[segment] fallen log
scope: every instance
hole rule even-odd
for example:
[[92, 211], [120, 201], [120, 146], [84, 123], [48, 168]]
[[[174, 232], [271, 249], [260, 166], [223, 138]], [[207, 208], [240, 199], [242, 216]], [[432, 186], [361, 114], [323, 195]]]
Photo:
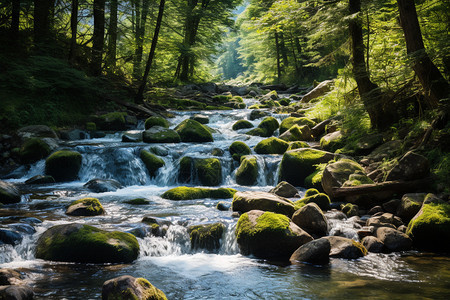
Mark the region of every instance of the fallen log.
[[143, 113], [149, 116], [160, 116], [158, 113], [154, 112], [147, 108], [137, 104], [133, 103], [125, 102], [125, 101], [110, 97], [109, 97], [105, 100], [112, 101], [129, 109], [133, 111]]

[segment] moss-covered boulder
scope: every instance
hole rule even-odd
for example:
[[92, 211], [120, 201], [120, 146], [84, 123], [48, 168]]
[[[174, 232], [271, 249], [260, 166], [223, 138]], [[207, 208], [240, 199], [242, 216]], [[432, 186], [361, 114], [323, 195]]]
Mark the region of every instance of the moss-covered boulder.
[[121, 131], [126, 130], [127, 126], [126, 121], [127, 112], [112, 112], [96, 117], [96, 118], [95, 122], [100, 130], [113, 131]]
[[253, 210], [269, 211], [285, 215], [291, 217], [295, 210], [293, 203], [289, 200], [271, 193], [263, 192], [258, 192], [249, 191], [245, 192], [239, 192], [235, 193], [232, 203], [232, 211], [247, 212]]
[[367, 255], [367, 249], [360, 243], [350, 239], [344, 237], [338, 236], [328, 236], [323, 238], [326, 239], [330, 242], [331, 248], [330, 253], [330, 257], [336, 258], [351, 259], [356, 259]]
[[304, 187], [310, 189], [312, 188], [317, 190], [323, 192], [322, 183], [323, 172], [326, 165], [327, 164], [318, 164], [320, 165], [316, 165], [316, 167], [315, 171], [306, 177], [304, 181]]
[[340, 148], [344, 146], [343, 140], [343, 136], [341, 132], [342, 131], [336, 131], [323, 136], [320, 140], [320, 144], [322, 148], [323, 149], [327, 151], [331, 151], [333, 152]]
[[299, 141], [308, 141], [312, 140], [312, 136], [310, 127], [306, 125], [304, 125], [300, 126], [296, 124], [287, 130], [282, 134], [281, 134], [279, 138], [283, 140], [288, 142]]
[[197, 114], [189, 118], [196, 121], [204, 125], [209, 123], [209, 121], [210, 121], [208, 116], [206, 115], [201, 114]]
[[191, 249], [196, 250], [200, 249], [205, 250], [209, 252], [216, 252], [220, 249], [221, 243], [221, 239], [226, 229], [225, 225], [221, 223], [213, 223], [215, 224], [201, 225], [191, 226], [188, 228], [189, 236], [190, 234]]
[[76, 151], [60, 150], [50, 155], [46, 160], [45, 169], [45, 173], [53, 177], [57, 182], [74, 180], [78, 178], [78, 174], [81, 167], [82, 157], [80, 153]]
[[295, 212], [292, 217], [292, 221], [297, 225], [304, 230], [309, 234], [313, 236], [325, 236], [328, 231], [328, 224], [327, 219], [318, 205], [314, 203], [309, 203], [304, 206]]
[[257, 128], [250, 130], [247, 134], [255, 136], [268, 137], [272, 136], [275, 130], [277, 130], [279, 125], [278, 121], [275, 118], [271, 117], [265, 117], [258, 126]]
[[0, 204], [6, 204], [19, 203], [21, 200], [21, 196], [19, 190], [13, 184], [2, 181], [0, 181]]
[[105, 212], [103, 207], [97, 198], [84, 198], [72, 202], [69, 206], [66, 211], [66, 214], [72, 216], [95, 216], [104, 214]]
[[145, 150], [141, 150], [140, 153], [140, 157], [141, 159], [144, 163], [151, 177], [155, 177], [158, 170], [165, 165], [165, 163], [163, 159]]
[[288, 151], [284, 154], [282, 160], [280, 164], [280, 170], [279, 181], [286, 181], [290, 183], [295, 186], [302, 186], [304, 183], [306, 177], [307, 177], [316, 170], [316, 165], [327, 162], [335, 158], [335, 154], [315, 149], [304, 149], [299, 149]]
[[309, 203], [313, 203], [317, 204], [320, 208], [321, 209], [325, 211], [330, 209], [330, 199], [327, 194], [321, 193], [316, 193], [318, 194], [313, 194], [309, 196], [306, 196], [299, 200], [294, 203], [296, 208], [297, 209], [298, 209]]
[[209, 186], [217, 186], [221, 184], [222, 178], [222, 174], [221, 163], [219, 159], [215, 158], [208, 158], [204, 159], [196, 159], [194, 162], [194, 166], [198, 179], [202, 185]]
[[255, 156], [248, 155], [242, 157], [240, 166], [239, 167], [236, 172], [236, 181], [239, 185], [250, 186], [255, 185], [257, 181], [258, 173], [258, 169], [257, 160]]
[[254, 149], [256, 153], [261, 154], [281, 154], [285, 153], [290, 144], [286, 142], [281, 139], [274, 137], [270, 137], [272, 138], [265, 139], [261, 141], [256, 145]]
[[43, 139], [39, 138], [32, 138], [25, 141], [20, 150], [19, 154], [22, 162], [26, 164], [32, 163], [44, 158], [48, 156], [51, 151], [50, 147]]
[[190, 157], [186, 156], [180, 159], [179, 164], [178, 181], [182, 183], [187, 183], [192, 181], [193, 165], [194, 159]]
[[399, 205], [397, 209], [396, 215], [400, 217], [405, 224], [409, 223], [410, 220], [419, 212], [424, 200], [425, 200], [426, 194], [424, 193], [411, 193], [403, 195], [403, 196]]
[[355, 216], [359, 216], [359, 208], [357, 205], [350, 203], [346, 203], [346, 204], [341, 206], [341, 211], [349, 218]]
[[144, 131], [142, 135], [143, 141], [146, 143], [178, 143], [182, 140], [181, 139], [178, 133], [174, 130], [166, 128], [159, 126], [154, 126], [149, 129]]
[[240, 161], [241, 157], [247, 155], [251, 154], [251, 150], [248, 145], [241, 141], [236, 141], [232, 143], [229, 148], [229, 151], [233, 159], [237, 161]]
[[169, 190], [162, 194], [161, 197], [165, 199], [174, 200], [188, 200], [209, 198], [218, 199], [225, 199], [232, 198], [236, 192], [236, 190], [229, 188], [221, 188], [215, 189], [180, 186]]
[[278, 182], [277, 186], [270, 190], [269, 192], [281, 197], [291, 198], [295, 197], [299, 197], [298, 190], [293, 186], [287, 182], [285, 181], [283, 181], [279, 183]]
[[307, 197], [313, 196], [313, 195], [321, 193], [316, 189], [312, 188], [308, 188], [310, 189], [306, 190], [304, 197], [306, 198]]
[[247, 129], [252, 128], [254, 127], [252, 123], [251, 123], [247, 120], [238, 120], [233, 124], [232, 129], [233, 130]]
[[333, 198], [333, 188], [340, 187], [349, 179], [350, 175], [355, 174], [360, 174], [364, 175], [364, 170], [357, 162], [347, 159], [343, 159], [336, 162], [327, 165], [323, 173], [322, 180], [322, 186], [325, 192]]
[[289, 146], [287, 150], [288, 151], [296, 149], [304, 148], [308, 148], [310, 147], [309, 144], [303, 141], [295, 141], [293, 142], [289, 142]]
[[149, 281], [144, 278], [136, 278], [128, 275], [124, 275], [119, 277], [111, 279], [107, 281], [103, 284], [102, 291], [102, 300], [137, 299], [166, 300], [168, 299], [163, 292], [152, 285]]
[[297, 125], [301, 126], [306, 125], [310, 127], [308, 128], [312, 128], [317, 124], [313, 121], [305, 117], [295, 118], [297, 117], [288, 117], [281, 122], [280, 127], [280, 135], [284, 133], [285, 131], [289, 130], [292, 126]]
[[[253, 121], [254, 120], [269, 116], [270, 115], [269, 112], [262, 110], [260, 110], [256, 109], [252, 111], [249, 116], [249, 119]], [[251, 110], [253, 105], [249, 107]], [[258, 106], [257, 104], [256, 106]]]
[[240, 216], [239, 220], [236, 227], [236, 239], [241, 253], [245, 255], [253, 255], [259, 258], [270, 259], [288, 259], [294, 251], [304, 244], [313, 240], [313, 238], [303, 230], [292, 222], [287, 216], [270, 212], [266, 212], [259, 210], [252, 210]]
[[355, 174], [351, 174], [348, 179], [349, 180], [346, 180], [342, 186], [344, 187], [348, 187], [357, 186], [364, 184], [372, 184], [374, 183], [372, 179], [370, 179], [367, 175], [363, 174], [357, 174], [359, 173]]
[[146, 119], [145, 124], [145, 128], [146, 130], [152, 128], [150, 127], [159, 126], [164, 128], [168, 128], [170, 125], [168, 121], [162, 117], [153, 116]]
[[428, 194], [426, 197], [420, 210], [409, 223], [406, 233], [412, 238], [414, 247], [421, 249], [448, 252], [450, 251], [450, 230], [450, 204], [438, 198], [432, 194]]
[[180, 123], [176, 128], [175, 126], [175, 131], [179, 134], [182, 142], [196, 142], [200, 143], [205, 142], [212, 142], [213, 140], [212, 134], [210, 132], [205, 126], [198, 122], [190, 119], [186, 119]]
[[47, 260], [82, 263], [130, 263], [138, 257], [139, 251], [139, 245], [136, 237], [131, 234], [117, 231], [110, 232], [88, 225], [72, 223], [72, 224], [57, 225], [45, 231], [38, 239], [35, 254], [36, 258]]
[[398, 180], [412, 180], [424, 178], [429, 175], [430, 171], [430, 164], [427, 158], [417, 153], [410, 151], [408, 151], [389, 172], [386, 178], [387, 181]]

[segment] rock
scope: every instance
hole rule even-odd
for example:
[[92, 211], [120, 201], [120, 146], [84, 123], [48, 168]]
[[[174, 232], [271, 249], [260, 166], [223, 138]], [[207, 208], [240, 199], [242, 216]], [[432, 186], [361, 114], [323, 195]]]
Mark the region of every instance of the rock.
[[288, 142], [299, 141], [308, 141], [312, 140], [312, 136], [310, 127], [307, 125], [300, 126], [296, 124], [287, 130], [282, 134], [281, 134], [279, 138], [283, 140]]
[[159, 126], [155, 126], [143, 132], [143, 141], [146, 143], [178, 143], [182, 140], [181, 139], [178, 133], [174, 130], [166, 128]]
[[225, 225], [221, 223], [213, 223], [215, 224], [190, 226], [188, 229], [190, 236], [191, 245], [191, 249], [195, 250], [202, 249], [212, 253], [212, 252], [216, 252], [220, 249], [222, 236], [226, 229]]
[[217, 203], [216, 208], [220, 211], [229, 211], [231, 208], [231, 204], [227, 202], [223, 201], [221, 201]]
[[327, 239], [321, 238], [309, 242], [305, 244], [300, 247], [291, 255], [290, 260], [291, 264], [296, 264], [300, 262], [304, 262], [313, 264], [318, 265], [324, 265], [329, 263], [329, 255], [331, 248], [330, 242]]
[[116, 278], [111, 279], [107, 281], [103, 284], [102, 291], [102, 300], [129, 299], [140, 299], [163, 300], [167, 300], [165, 294], [160, 290], [156, 288], [147, 280], [143, 278], [136, 278], [128, 275], [124, 275]]
[[137, 239], [132, 234], [116, 231], [110, 232], [87, 225], [73, 223], [54, 226], [44, 232], [38, 239], [35, 256], [45, 260], [84, 263], [130, 263], [138, 257], [139, 251], [139, 245]]
[[369, 215], [373, 215], [377, 213], [381, 213], [379, 212], [383, 213], [384, 211], [382, 207], [380, 206], [375, 206], [371, 208], [367, 213]]
[[257, 210], [274, 212], [279, 214], [283, 214], [289, 217], [291, 217], [295, 210], [294, 206], [291, 201], [285, 198], [280, 197], [271, 193], [263, 192], [259, 192], [247, 191], [245, 192], [239, 192], [235, 193], [233, 198], [232, 205], [232, 210], [234, 211], [247, 212], [253, 210]]
[[314, 194], [303, 198], [295, 202], [295, 208], [298, 209], [309, 203], [314, 203], [318, 205], [321, 209], [325, 211], [330, 209], [330, 200], [328, 196], [326, 194], [322, 193], [317, 193], [319, 194]]
[[168, 121], [162, 117], [153, 116], [146, 119], [145, 124], [145, 130], [147, 130], [153, 127], [157, 126], [165, 128], [169, 128], [170, 125]]
[[412, 245], [412, 239], [402, 232], [392, 228], [386, 227], [380, 227], [376, 229], [376, 236], [385, 246], [388, 250], [393, 252], [410, 250]]
[[242, 129], [254, 128], [253, 124], [246, 120], [239, 120], [235, 122], [232, 127], [232, 130], [236, 131]]
[[222, 188], [214, 189], [189, 187], [181, 186], [168, 190], [160, 196], [165, 199], [174, 200], [188, 200], [209, 198], [218, 199], [223, 199], [232, 198], [236, 191], [236, 190], [229, 188]]
[[385, 248], [383, 242], [376, 237], [374, 236], [366, 236], [361, 241], [363, 245], [369, 252], [376, 253], [381, 253], [385, 251]]
[[399, 226], [404, 225], [403, 224], [402, 220], [398, 217], [397, 217], [390, 213], [384, 213], [381, 215], [372, 217], [367, 220], [366, 225], [367, 226], [371, 226], [382, 227], [382, 226], [395, 228]]
[[122, 135], [122, 142], [130, 143], [134, 143], [141, 142], [142, 140], [142, 132], [138, 133], [126, 133]]
[[151, 216], [145, 216], [142, 220], [142, 222], [146, 224], [151, 226], [151, 232], [154, 236], [163, 237], [165, 236], [169, 227], [173, 225], [172, 222], [169, 221], [165, 219]]
[[34, 227], [29, 224], [25, 223], [11, 223], [13, 224], [8, 224], [8, 227], [18, 232], [28, 234], [34, 234], [36, 231]]
[[2, 269], [4, 268], [0, 269], [0, 286], [7, 285], [18, 285], [23, 284], [23, 282], [22, 277], [20, 273], [14, 270], [10, 269]]
[[32, 289], [32, 288], [27, 285], [8, 285], [6, 286], [0, 286], [0, 299], [11, 300], [30, 300], [34, 299], [34, 295], [35, 295]]
[[367, 249], [360, 243], [350, 239], [344, 237], [336, 236], [328, 236], [323, 238], [326, 239], [330, 242], [331, 248], [330, 253], [330, 257], [338, 258], [351, 259], [356, 259], [365, 256], [367, 253]]
[[324, 150], [333, 152], [340, 148], [344, 146], [343, 141], [343, 136], [341, 131], [334, 131], [336, 132], [329, 133], [324, 136], [320, 139], [320, 145]]
[[0, 181], [0, 203], [4, 204], [8, 204], [19, 203], [21, 200], [21, 196], [19, 191], [14, 184], [5, 182], [4, 181]]
[[381, 145], [371, 152], [369, 156], [368, 156], [371, 161], [381, 161], [386, 158], [390, 158], [394, 157], [400, 153], [402, 146], [402, 142], [398, 140], [392, 140], [394, 141], [389, 141]]
[[187, 120], [182, 121], [179, 125], [175, 127], [175, 131], [179, 134], [182, 142], [195, 142], [199, 143], [206, 142], [213, 142], [213, 138], [209, 130], [205, 126], [198, 122], [190, 119], [185, 119]]
[[255, 156], [250, 155], [246, 155], [241, 158], [241, 163], [239, 167], [236, 172], [236, 183], [240, 185], [251, 186], [256, 184], [258, 175], [258, 169], [257, 160]]
[[18, 244], [23, 240], [23, 236], [17, 232], [12, 230], [5, 229], [1, 229], [0, 227], [0, 245], [5, 244], [13, 245], [13, 246]]
[[326, 194], [333, 198], [333, 188], [340, 187], [349, 179], [350, 175], [355, 174], [364, 174], [364, 169], [357, 163], [351, 160], [347, 159], [343, 159], [334, 163], [328, 164], [325, 169], [323, 173], [322, 180], [322, 186]]
[[96, 122], [95, 122], [100, 130], [113, 131], [123, 131], [127, 129], [127, 125], [126, 120], [127, 113], [125, 112], [112, 112], [96, 117]]
[[50, 127], [43, 125], [32, 125], [30, 126], [25, 127], [18, 129], [17, 133], [22, 139], [33, 138], [49, 138], [58, 139], [58, 137], [54, 130], [53, 131]]
[[163, 159], [145, 150], [141, 150], [140, 153], [140, 157], [143, 162], [145, 165], [150, 175], [150, 177], [155, 177], [157, 173], [157, 171], [165, 165], [165, 163]]
[[324, 164], [320, 164], [315, 166], [315, 171], [306, 177], [304, 181], [304, 187], [307, 188], [313, 188], [320, 191], [321, 192], [323, 192], [322, 183], [323, 172], [326, 165]]
[[145, 205], [150, 204], [150, 201], [148, 199], [142, 198], [134, 198], [136, 199], [132, 199], [124, 201], [124, 203], [132, 205]]
[[190, 158], [192, 157], [184, 156], [186, 157], [182, 157], [179, 161], [179, 166], [178, 181], [184, 183], [192, 182], [193, 165], [194, 159]]
[[301, 141], [295, 141], [293, 142], [289, 142], [289, 148], [286, 150], [288, 151], [296, 149], [305, 148], [309, 148], [310, 146], [309, 147], [308, 143]]
[[261, 122], [258, 126], [258, 127], [247, 132], [248, 135], [259, 136], [264, 137], [268, 137], [272, 136], [272, 135], [276, 129], [278, 129], [279, 124], [277, 120], [275, 118], [271, 117], [265, 117]]
[[254, 120], [269, 116], [270, 115], [269, 112], [260, 110], [254, 110], [250, 113], [249, 118], [249, 119], [253, 121]]
[[342, 210], [342, 212], [346, 214], [347, 217], [359, 216], [359, 210], [358, 206], [351, 203], [348, 203], [344, 205], [341, 210]]
[[158, 156], [168, 156], [169, 154], [169, 149], [163, 146], [159, 145], [154, 145], [156, 146], [151, 146], [149, 150], [152, 153]]
[[269, 192], [274, 194], [278, 196], [288, 198], [299, 197], [298, 190], [293, 186], [287, 182], [285, 181], [281, 181], [283, 182], [278, 183], [278, 185], [269, 191]]
[[396, 215], [400, 217], [406, 225], [417, 213], [418, 213], [427, 194], [423, 193], [412, 193], [408, 194], [404, 194], [399, 205], [397, 208]]
[[69, 130], [65, 130], [60, 132], [60, 135], [62, 140], [73, 141], [77, 140], [88, 139], [89, 138], [89, 134], [85, 131], [78, 129], [73, 129]]
[[299, 149], [288, 151], [284, 154], [282, 160], [280, 164], [280, 171], [279, 181], [286, 181], [295, 186], [303, 186], [306, 177], [307, 177], [316, 170], [315, 165], [327, 162], [335, 158], [335, 154], [315, 149], [303, 148], [305, 149]]
[[74, 180], [78, 178], [78, 173], [81, 167], [82, 157], [80, 153], [75, 151], [64, 150], [60, 150], [50, 155], [46, 160], [45, 169], [45, 173], [53, 177], [57, 182]]
[[213, 150], [212, 148], [211, 155], [213, 156], [222, 157], [225, 153], [225, 151], [219, 148], [214, 148]]
[[242, 156], [248, 155], [251, 154], [251, 150], [250, 149], [244, 142], [240, 141], [236, 141], [232, 143], [229, 148], [229, 151], [233, 159], [237, 161], [240, 161]]
[[33, 163], [37, 161], [47, 157], [51, 152], [51, 148], [43, 139], [39, 138], [31, 138], [26, 140], [20, 149], [19, 155], [23, 163], [28, 164]]
[[383, 142], [383, 138], [384, 140], [383, 134], [371, 134], [373, 135], [369, 135], [361, 137], [357, 142], [355, 152], [359, 155], [366, 155], [368, 154], [377, 147], [381, 145]]
[[318, 236], [320, 237], [326, 235], [328, 230], [328, 223], [326, 218], [322, 211], [317, 204], [313, 203], [309, 203], [304, 206], [295, 212], [292, 217], [292, 221], [298, 226], [304, 230], [309, 234], [313, 236]]
[[55, 179], [51, 176], [47, 175], [37, 175], [35, 176], [34, 176], [25, 181], [26, 184], [48, 184], [55, 183]]
[[389, 213], [395, 214], [400, 204], [401, 200], [399, 199], [393, 199], [389, 201], [382, 204], [383, 210]]
[[420, 179], [428, 176], [430, 172], [430, 168], [428, 159], [421, 155], [413, 152], [409, 151], [399, 160], [397, 165], [391, 170], [389, 172], [387, 176], [386, 181], [399, 180], [409, 180]]
[[311, 128], [311, 132], [314, 137], [318, 137], [322, 135], [324, 133], [327, 126], [332, 120], [333, 119], [328, 119], [319, 123], [313, 127]]
[[219, 159], [215, 158], [206, 158], [204, 159], [196, 159], [194, 162], [194, 167], [196, 171], [199, 180], [202, 185], [209, 186], [219, 186], [222, 180], [222, 174], [221, 163]]
[[432, 194], [428, 194], [425, 199], [421, 208], [419, 211], [408, 224], [407, 235], [412, 238], [414, 247], [421, 249], [428, 250], [450, 252], [450, 245], [448, 242], [450, 239], [450, 204], [438, 198]]
[[281, 122], [280, 127], [280, 135], [281, 135], [295, 125], [303, 126], [307, 126], [310, 128], [315, 127], [316, 123], [310, 119], [305, 117], [298, 117], [300, 118], [294, 117], [288, 117]]
[[271, 212], [266, 212], [258, 210], [252, 210], [240, 216], [239, 220], [236, 227], [236, 238], [240, 251], [244, 255], [253, 255], [259, 258], [272, 259], [286, 259], [290, 257], [294, 251], [304, 244], [313, 240], [313, 238], [292, 222], [289, 218], [284, 215]]
[[261, 141], [255, 146], [254, 151], [258, 154], [281, 154], [285, 153], [290, 144], [286, 142], [281, 139], [274, 137], [270, 137], [272, 138], [265, 139]]
[[349, 180], [346, 180], [342, 186], [343, 187], [347, 187], [358, 186], [364, 184], [372, 184], [374, 183], [367, 175], [363, 174], [351, 174], [348, 179]]
[[197, 114], [193, 116], [192, 115], [191, 119], [196, 121], [202, 124], [208, 124], [209, 122], [209, 117], [205, 115], [199, 114]]
[[92, 179], [82, 186], [93, 192], [98, 193], [112, 192], [122, 188], [124, 187], [118, 181], [111, 179]]
[[301, 102], [306, 103], [310, 102], [312, 100], [322, 96], [331, 91], [334, 85], [334, 81], [332, 80], [327, 80], [322, 82], [309, 92], [302, 97]]
[[72, 216], [95, 216], [104, 214], [105, 212], [102, 205], [101, 204], [98, 199], [94, 198], [85, 198], [74, 201], [70, 204], [66, 211], [66, 214]]

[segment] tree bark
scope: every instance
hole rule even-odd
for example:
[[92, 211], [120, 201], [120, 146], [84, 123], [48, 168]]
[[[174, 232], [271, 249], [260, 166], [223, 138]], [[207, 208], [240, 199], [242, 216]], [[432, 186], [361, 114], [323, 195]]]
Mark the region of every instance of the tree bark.
[[440, 72], [429, 57], [425, 49], [423, 41], [414, 1], [410, 0], [397, 0], [400, 16], [401, 25], [404, 32], [408, 55], [412, 56], [413, 62], [413, 68], [425, 92], [425, 95], [431, 107], [436, 107], [441, 99], [449, 97], [449, 85]]
[[93, 41], [92, 54], [91, 71], [94, 76], [98, 76], [101, 75], [102, 69], [102, 60], [104, 44], [105, 22], [105, 0], [94, 0], [94, 24]]
[[280, 49], [278, 32], [275, 31], [275, 38], [276, 56], [277, 74], [277, 83], [279, 84], [281, 81], [281, 71], [280, 54]]
[[20, 0], [12, 0], [12, 11], [11, 26], [10, 31], [11, 35], [11, 39], [14, 43], [17, 42], [19, 33], [20, 19]]
[[136, 13], [135, 32], [135, 45], [136, 45], [134, 58], [133, 69], [133, 78], [136, 80], [140, 79], [142, 75], [142, 71], [141, 64], [142, 66], [143, 47], [144, 43], [145, 31], [150, 4], [150, 0], [137, 0], [135, 6]]
[[34, 0], [34, 41], [35, 45], [38, 44], [43, 44], [47, 42], [51, 37], [51, 25], [53, 16], [52, 14], [55, 0]]
[[108, 72], [114, 73], [116, 66], [116, 56], [117, 38], [117, 34], [118, 20], [117, 16], [118, 10], [118, 0], [110, 0], [110, 14], [109, 33], [107, 58], [106, 60], [107, 64]]
[[78, 15], [79, 0], [72, 0], [71, 17], [71, 21], [70, 25], [71, 29], [71, 37], [69, 55], [69, 60], [73, 65], [76, 56], [77, 36]]
[[285, 42], [284, 34], [281, 31], [279, 34], [279, 40], [280, 44], [279, 45], [280, 47], [280, 51], [283, 62], [283, 67], [285, 68], [289, 66], [288, 55], [288, 51], [286, 47]]
[[155, 53], [156, 48], [158, 40], [159, 33], [162, 21], [164, 10], [165, 4], [165, 0], [161, 0], [160, 2], [158, 15], [154, 33], [152, 41], [152, 43], [144, 74], [141, 85], [140, 86], [138, 92], [136, 96], [136, 102], [139, 103], [143, 103], [143, 94], [145, 90], [148, 78], [149, 73]]

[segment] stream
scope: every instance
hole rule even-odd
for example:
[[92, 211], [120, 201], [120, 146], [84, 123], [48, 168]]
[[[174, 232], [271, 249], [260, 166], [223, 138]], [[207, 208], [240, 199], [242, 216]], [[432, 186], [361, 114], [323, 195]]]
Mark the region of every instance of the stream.
[[[216, 207], [218, 202], [225, 201], [231, 204], [231, 199], [206, 199], [183, 201], [174, 201], [163, 199], [159, 196], [167, 190], [180, 185], [177, 178], [179, 160], [184, 156], [209, 158], [213, 149], [221, 149], [225, 155], [218, 157], [222, 165], [222, 182], [220, 187], [230, 187], [239, 190], [268, 191], [277, 184], [277, 171], [282, 155], [257, 155], [260, 172], [256, 186], [244, 187], [236, 184], [235, 173], [238, 166], [227, 150], [232, 141], [243, 141], [252, 148], [264, 138], [244, 135], [245, 130], [234, 131], [230, 128], [237, 120], [248, 119], [250, 110], [173, 112], [175, 118], [169, 119], [173, 128], [182, 121], [198, 113], [206, 115], [210, 118], [209, 126], [218, 132], [213, 134], [214, 142], [201, 144], [186, 143], [170, 144], [122, 143], [122, 133], [109, 134], [104, 138], [64, 142], [63, 147], [81, 152], [83, 159], [78, 181], [40, 185], [22, 185], [24, 193], [21, 203], [0, 208], [0, 227], [15, 223], [29, 223], [37, 231], [25, 234], [21, 243], [15, 246], [0, 244], [0, 267], [16, 269], [25, 274], [27, 283], [33, 288], [37, 299], [101, 299], [102, 284], [107, 280], [123, 275], [146, 278], [155, 286], [163, 291], [169, 299], [333, 299], [354, 298], [385, 299], [450, 299], [450, 258], [433, 254], [410, 251], [405, 253], [371, 254], [357, 260], [331, 259], [329, 266], [297, 265], [266, 261], [240, 255], [234, 234], [237, 219], [232, 217], [232, 211], [219, 211]], [[148, 226], [141, 222], [144, 216], [160, 217], [173, 223], [163, 238], [149, 235], [138, 237], [140, 252], [138, 259], [131, 264], [111, 264], [101, 265], [52, 262], [34, 258], [34, 250], [38, 236], [54, 225], [78, 222], [109, 230], [132, 231], [143, 229]], [[220, 222], [228, 227], [221, 241], [221, 250], [213, 254], [191, 249], [187, 226]], [[84, 197], [94, 197], [99, 199], [106, 211], [105, 215], [93, 217], [72, 217], [65, 214], [66, 207], [73, 201]], [[139, 156], [140, 149], [147, 149], [159, 145], [168, 154], [162, 157], [166, 163], [155, 178], [151, 178]], [[115, 179], [125, 187], [114, 192], [92, 193], [82, 186], [93, 178]], [[30, 170], [17, 170], [15, 179], [6, 180], [19, 184], [35, 175], [44, 174], [45, 160], [32, 164]], [[332, 229], [337, 232], [344, 232], [349, 237], [357, 237], [355, 223], [333, 220]], [[151, 202], [146, 205], [129, 205], [123, 201], [144, 197]], [[280, 121], [289, 115], [272, 115]], [[198, 186], [195, 177], [189, 186]], [[251, 121], [256, 127], [262, 119]], [[139, 124], [136, 132], [143, 130], [143, 124]], [[254, 100], [246, 99], [246, 105], [251, 105]], [[306, 190], [299, 187], [300, 195]], [[346, 230], [335, 230], [340, 226]]]

